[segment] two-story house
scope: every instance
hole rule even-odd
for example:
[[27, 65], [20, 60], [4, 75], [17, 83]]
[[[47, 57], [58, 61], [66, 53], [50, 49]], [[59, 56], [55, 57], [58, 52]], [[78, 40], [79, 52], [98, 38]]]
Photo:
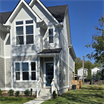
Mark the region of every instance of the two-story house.
[[15, 91], [24, 91], [27, 89], [33, 89], [33, 92], [36, 92], [37, 97], [42, 88], [51, 88], [51, 94], [54, 90], [60, 94], [61, 94], [67, 91], [71, 86], [71, 81], [73, 77], [73, 74], [75, 70], [75, 60], [76, 56], [72, 45], [71, 42], [70, 30], [69, 19], [68, 5], [55, 6], [51, 7], [46, 7], [38, 0], [31, 0], [29, 4], [27, 4], [24, 0], [20, 0], [20, 1], [12, 12], [8, 12], [0, 13], [0, 89], [3, 90], [7, 90], [12, 89]]

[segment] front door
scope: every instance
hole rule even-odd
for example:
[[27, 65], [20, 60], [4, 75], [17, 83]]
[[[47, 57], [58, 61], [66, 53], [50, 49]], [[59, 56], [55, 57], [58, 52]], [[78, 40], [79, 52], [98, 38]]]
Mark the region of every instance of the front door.
[[46, 86], [51, 86], [52, 78], [53, 80], [53, 72], [54, 74], [53, 69], [53, 63], [46, 63]]

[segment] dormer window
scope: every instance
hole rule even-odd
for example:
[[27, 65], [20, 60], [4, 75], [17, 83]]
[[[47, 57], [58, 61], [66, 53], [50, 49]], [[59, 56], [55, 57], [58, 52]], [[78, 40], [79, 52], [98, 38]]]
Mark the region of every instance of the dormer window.
[[34, 42], [34, 37], [33, 33], [34, 35], [33, 28], [33, 20], [28, 20], [24, 21], [20, 21], [16, 22], [16, 45], [30, 44], [33, 44]]
[[53, 43], [53, 29], [49, 29], [49, 43]]

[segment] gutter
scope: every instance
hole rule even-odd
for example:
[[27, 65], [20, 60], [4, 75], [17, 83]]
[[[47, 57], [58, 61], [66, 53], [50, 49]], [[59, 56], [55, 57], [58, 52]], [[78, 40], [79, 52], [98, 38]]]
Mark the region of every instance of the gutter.
[[5, 26], [0, 23], [0, 29], [1, 31], [9, 33], [10, 31], [10, 26]]

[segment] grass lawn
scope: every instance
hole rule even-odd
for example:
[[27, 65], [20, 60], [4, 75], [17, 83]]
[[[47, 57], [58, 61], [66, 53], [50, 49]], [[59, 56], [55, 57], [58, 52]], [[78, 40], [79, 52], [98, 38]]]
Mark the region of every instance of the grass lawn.
[[2, 96], [4, 97], [0, 97], [0, 104], [22, 104], [29, 101], [35, 99], [33, 98], [18, 97], [6, 97]]
[[71, 90], [64, 94], [60, 96], [55, 99], [50, 99], [42, 103], [43, 104], [104, 104], [104, 85], [86, 85], [88, 86], [83, 86], [81, 89], [77, 90]]

